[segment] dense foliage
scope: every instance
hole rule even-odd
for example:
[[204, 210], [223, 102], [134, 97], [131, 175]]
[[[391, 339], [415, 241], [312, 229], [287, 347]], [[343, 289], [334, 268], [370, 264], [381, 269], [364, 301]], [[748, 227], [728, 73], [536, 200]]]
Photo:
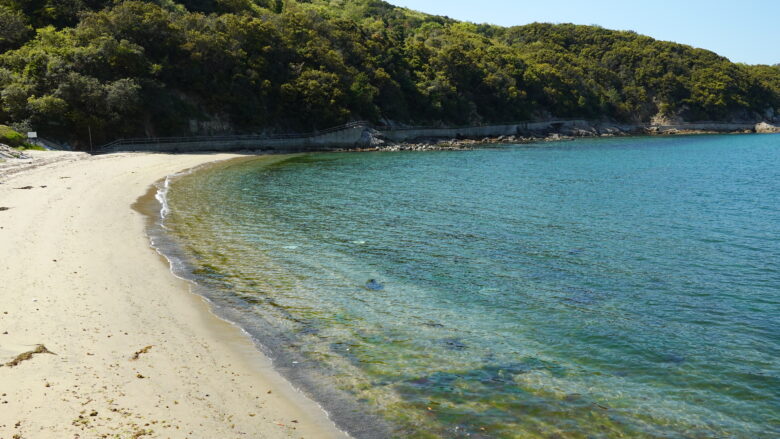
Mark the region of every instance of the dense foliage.
[[647, 121], [654, 117], [711, 120], [772, 118], [780, 106], [780, 66], [742, 66], [705, 50], [591, 26], [535, 24], [510, 28], [465, 23], [399, 8], [378, 0], [169, 0], [142, 1], [82, 0], [0, 0], [0, 122], [84, 145], [90, 130], [97, 143], [121, 136], [187, 134], [194, 129], [224, 131], [311, 130], [362, 118], [377, 123], [436, 124], [470, 124], [552, 117], [606, 118], [623, 121]]

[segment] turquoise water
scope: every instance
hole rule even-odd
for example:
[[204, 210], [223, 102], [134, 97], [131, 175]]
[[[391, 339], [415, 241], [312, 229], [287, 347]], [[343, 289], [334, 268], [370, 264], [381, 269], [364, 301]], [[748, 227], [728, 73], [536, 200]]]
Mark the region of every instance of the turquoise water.
[[767, 438], [780, 436], [780, 135], [605, 139], [446, 152], [328, 153], [237, 160], [176, 179], [168, 195], [171, 210], [164, 222], [180, 246], [181, 270], [190, 272], [222, 313], [242, 324], [277, 361], [278, 366], [330, 409], [337, 421], [360, 437], [585, 438], [642, 437], [685, 438]]

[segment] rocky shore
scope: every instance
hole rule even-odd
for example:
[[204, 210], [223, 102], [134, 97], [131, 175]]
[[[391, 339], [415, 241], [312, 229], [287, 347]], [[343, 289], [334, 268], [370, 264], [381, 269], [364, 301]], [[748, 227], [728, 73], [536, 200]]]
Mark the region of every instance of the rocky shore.
[[0, 143], [0, 160], [5, 159], [29, 159], [29, 156], [20, 151], [13, 148], [7, 145]]
[[597, 125], [577, 125], [562, 127], [555, 132], [545, 130], [517, 135], [508, 135], [460, 138], [420, 138], [410, 142], [393, 142], [379, 131], [371, 129], [365, 132], [362, 139], [363, 147], [348, 149], [338, 149], [342, 151], [426, 151], [465, 150], [497, 144], [526, 144], [548, 142], [573, 141], [577, 138], [612, 137], [623, 136], [659, 136], [682, 135], [725, 134], [780, 133], [780, 126], [763, 122], [755, 125], [707, 123], [667, 125]]

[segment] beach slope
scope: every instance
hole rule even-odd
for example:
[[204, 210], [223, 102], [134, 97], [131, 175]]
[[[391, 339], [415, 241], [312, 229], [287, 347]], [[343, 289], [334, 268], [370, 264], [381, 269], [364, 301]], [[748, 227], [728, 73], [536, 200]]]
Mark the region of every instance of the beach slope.
[[146, 217], [130, 208], [156, 181], [172, 173], [234, 155], [114, 154], [94, 157], [78, 153], [37, 153], [29, 165], [0, 168], [0, 209], [0, 233], [0, 438], [154, 437], [177, 438], [321, 438], [342, 436], [318, 406], [300, 395], [272, 369], [271, 364], [239, 329], [211, 315], [206, 301], [190, 293], [188, 283], [173, 276], [163, 258], [152, 249], [144, 232]]

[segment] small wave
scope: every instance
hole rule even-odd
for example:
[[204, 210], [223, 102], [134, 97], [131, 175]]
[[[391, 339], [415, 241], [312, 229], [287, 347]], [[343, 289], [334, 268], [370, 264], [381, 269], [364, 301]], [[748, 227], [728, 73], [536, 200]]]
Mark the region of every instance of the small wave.
[[[312, 366], [306, 365], [300, 356], [291, 351], [286, 351], [272, 340], [282, 339], [272, 331], [271, 326], [264, 330], [262, 320], [254, 319], [255, 315], [245, 315], [241, 308], [233, 308], [220, 301], [219, 293], [215, 291], [194, 274], [195, 268], [185, 250], [173, 237], [174, 231], [165, 225], [174, 208], [169, 205], [168, 195], [177, 178], [196, 172], [201, 167], [197, 167], [178, 173], [172, 174], [156, 183], [154, 197], [160, 209], [150, 209], [151, 219], [146, 228], [146, 233], [153, 249], [167, 260], [171, 272], [174, 276], [187, 282], [191, 285], [190, 291], [207, 301], [214, 316], [240, 329], [264, 355], [271, 359], [275, 371], [288, 382], [301, 398], [307, 398], [332, 422], [334, 427], [344, 432], [347, 437], [352, 437], [346, 429], [362, 432], [361, 423], [353, 423], [352, 419], [356, 413], [361, 413], [361, 419], [368, 416], [372, 419], [371, 427], [363, 436], [367, 438], [387, 437], [391, 427], [383, 419], [370, 415], [362, 415], [361, 407], [337, 388], [321, 381], [319, 371]], [[299, 245], [287, 245], [282, 248], [292, 250], [298, 249]]]
[[167, 175], [163, 181], [156, 184], [157, 189], [158, 189], [155, 195], [155, 199], [160, 203], [160, 218], [161, 222], [164, 221], [171, 211], [167, 198], [172, 180], [179, 177], [193, 173], [195, 168], [192, 169], [188, 169], [180, 172]]
[[160, 203], [160, 215], [161, 219], [165, 219], [170, 212], [170, 208], [168, 203], [167, 196], [169, 190], [170, 184], [170, 180], [171, 176], [170, 175], [165, 178], [163, 182], [157, 184], [158, 189], [155, 195], [155, 199]]

